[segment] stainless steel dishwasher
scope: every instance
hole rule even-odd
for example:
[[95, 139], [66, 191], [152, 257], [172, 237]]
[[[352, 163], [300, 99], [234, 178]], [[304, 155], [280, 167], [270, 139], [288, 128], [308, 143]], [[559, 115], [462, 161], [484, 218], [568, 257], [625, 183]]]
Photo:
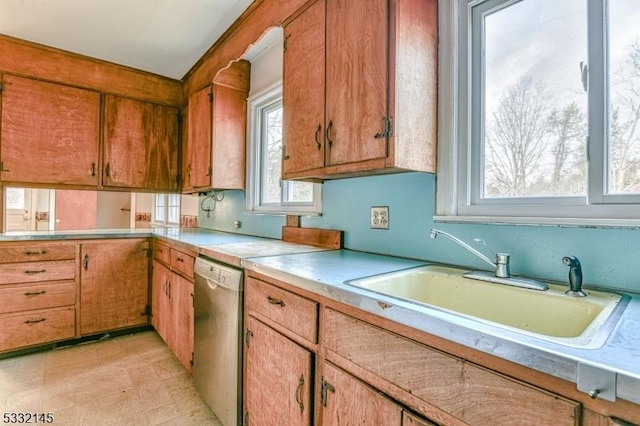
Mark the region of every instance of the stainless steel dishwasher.
[[194, 315], [194, 356], [193, 375], [196, 387], [205, 401], [225, 426], [237, 426], [241, 418], [242, 350], [241, 344], [242, 326], [242, 270], [219, 263], [207, 258], [199, 257], [195, 261]]

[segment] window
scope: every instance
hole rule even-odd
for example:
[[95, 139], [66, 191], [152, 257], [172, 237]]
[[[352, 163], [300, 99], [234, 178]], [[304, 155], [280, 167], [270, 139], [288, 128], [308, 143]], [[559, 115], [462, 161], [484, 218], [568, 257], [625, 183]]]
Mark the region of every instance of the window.
[[252, 212], [280, 214], [319, 214], [321, 210], [321, 185], [306, 182], [290, 181], [282, 181], [281, 176], [282, 152], [282, 121], [283, 117], [282, 100], [282, 88], [280, 84], [262, 93], [249, 99], [249, 131], [250, 137], [248, 163], [247, 210]]
[[153, 221], [154, 224], [164, 226], [179, 226], [180, 222], [180, 194], [155, 194], [154, 216]]
[[452, 27], [443, 31], [447, 44], [461, 47], [441, 68], [444, 93], [440, 111], [455, 110], [455, 120], [444, 119], [440, 155], [438, 214], [442, 216], [562, 218], [569, 219], [634, 219], [640, 214], [640, 34], [637, 30], [640, 12], [635, 0], [484, 0], [458, 0], [457, 6], [443, 11]]

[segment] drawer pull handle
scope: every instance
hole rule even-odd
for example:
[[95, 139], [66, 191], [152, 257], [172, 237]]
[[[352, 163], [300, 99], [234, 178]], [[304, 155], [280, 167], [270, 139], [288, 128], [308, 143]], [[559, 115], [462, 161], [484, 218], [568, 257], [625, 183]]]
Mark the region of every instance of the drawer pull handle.
[[47, 271], [44, 269], [40, 270], [25, 270], [24, 273], [30, 275], [44, 273]]
[[184, 262], [184, 259], [180, 257], [179, 256], [176, 260], [179, 262]]
[[39, 318], [41, 319], [33, 320], [27, 320], [23, 323], [28, 324], [33, 324], [42, 322], [46, 321], [46, 318]]
[[284, 301], [280, 299], [275, 298], [271, 296], [268, 296], [267, 298], [269, 303], [273, 305], [278, 305], [282, 307], [286, 306], [285, 305]]
[[27, 292], [23, 294], [26, 296], [35, 296], [43, 294], [44, 294], [47, 292], [44, 290], [40, 291], [34, 292]]
[[25, 255], [29, 256], [40, 255], [44, 255], [47, 253], [46, 250], [41, 250], [39, 251], [27, 251], [26, 250]]

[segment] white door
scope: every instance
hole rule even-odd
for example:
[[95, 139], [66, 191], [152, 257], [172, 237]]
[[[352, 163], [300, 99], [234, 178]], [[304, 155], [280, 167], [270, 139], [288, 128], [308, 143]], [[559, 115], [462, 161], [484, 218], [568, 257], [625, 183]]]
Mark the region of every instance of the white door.
[[35, 230], [35, 213], [32, 209], [32, 190], [24, 188], [5, 188], [6, 222], [6, 231], [26, 231]]

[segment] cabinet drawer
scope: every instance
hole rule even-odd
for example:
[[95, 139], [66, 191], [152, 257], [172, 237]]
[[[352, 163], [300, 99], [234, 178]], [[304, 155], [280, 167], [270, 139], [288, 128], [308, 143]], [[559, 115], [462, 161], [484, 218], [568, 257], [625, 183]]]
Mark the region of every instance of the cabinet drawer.
[[155, 243], [155, 259], [163, 263], [168, 266], [170, 265], [171, 259], [170, 247], [166, 245], [157, 241]]
[[195, 257], [172, 248], [170, 251], [171, 255], [171, 266], [172, 270], [188, 278], [193, 279], [194, 277], [194, 265]]
[[318, 304], [302, 297], [264, 282], [249, 277], [246, 282], [245, 297], [247, 309], [255, 311], [283, 326], [294, 333], [313, 343], [317, 343]]
[[75, 259], [76, 253], [76, 245], [12, 245], [0, 247], [0, 263], [30, 262], [39, 261], [47, 261], [58, 260]]
[[4, 351], [29, 346], [50, 342], [67, 339], [75, 337], [75, 309], [70, 309], [56, 309], [36, 311], [27, 313], [6, 315], [0, 316], [0, 327], [3, 331], [0, 335], [0, 351]]
[[332, 310], [328, 308], [324, 317], [323, 340], [327, 349], [347, 359], [358, 366], [403, 389], [409, 393], [470, 424], [479, 425], [510, 424], [563, 425], [577, 425], [579, 420], [579, 404], [562, 398], [449, 355]]
[[62, 280], [72, 280], [75, 278], [76, 264], [74, 260], [66, 261], [36, 262], [4, 264], [0, 265], [0, 284], [36, 282]]
[[29, 284], [7, 285], [0, 286], [0, 300], [3, 302], [0, 305], [0, 314], [64, 306], [75, 305], [76, 299], [76, 286], [74, 281], [64, 281], [60, 282], [46, 282]]

